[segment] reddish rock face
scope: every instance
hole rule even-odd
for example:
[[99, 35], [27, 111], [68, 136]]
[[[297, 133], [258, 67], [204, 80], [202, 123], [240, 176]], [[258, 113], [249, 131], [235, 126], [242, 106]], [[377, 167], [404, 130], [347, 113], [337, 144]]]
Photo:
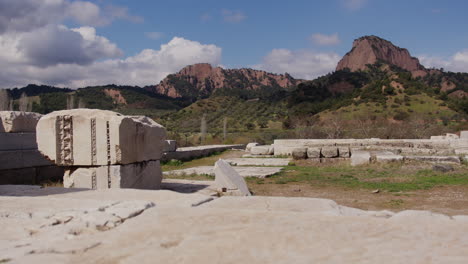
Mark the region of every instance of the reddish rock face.
[[367, 68], [366, 64], [373, 64], [380, 60], [392, 64], [409, 71], [413, 72], [418, 75], [425, 74], [425, 68], [420, 64], [418, 59], [411, 56], [407, 50], [396, 46], [388, 41], [375, 36], [365, 36], [354, 41], [352, 50], [345, 55], [338, 64], [336, 70], [341, 70], [348, 68], [352, 71], [364, 70]]
[[277, 86], [285, 88], [298, 84], [304, 80], [297, 80], [286, 74], [274, 74], [263, 71], [243, 68], [241, 69], [224, 69], [220, 67], [212, 67], [210, 64], [202, 63], [187, 66], [177, 73], [170, 75], [164, 79], [157, 85], [153, 87], [153, 91], [175, 98], [184, 96], [176, 86], [175, 81], [182, 82], [194, 93], [204, 95], [208, 95], [217, 89], [224, 88], [240, 88], [250, 90], [255, 90], [263, 86]]

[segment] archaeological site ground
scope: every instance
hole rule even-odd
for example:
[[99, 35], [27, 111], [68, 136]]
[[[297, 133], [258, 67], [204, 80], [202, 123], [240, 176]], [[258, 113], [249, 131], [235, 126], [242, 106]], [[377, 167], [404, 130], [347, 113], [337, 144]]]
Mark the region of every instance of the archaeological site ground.
[[[142, 87], [121, 85], [81, 86], [74, 89], [32, 84], [20, 88], [0, 89], [0, 263], [468, 263], [468, 74], [424, 66], [405, 49], [379, 37], [371, 35], [358, 38], [332, 71], [312, 81], [250, 68], [232, 69], [208, 63], [194, 63], [167, 75], [157, 84]], [[85, 27], [86, 37], [106, 43]], [[118, 62], [125, 69], [126, 59]]]

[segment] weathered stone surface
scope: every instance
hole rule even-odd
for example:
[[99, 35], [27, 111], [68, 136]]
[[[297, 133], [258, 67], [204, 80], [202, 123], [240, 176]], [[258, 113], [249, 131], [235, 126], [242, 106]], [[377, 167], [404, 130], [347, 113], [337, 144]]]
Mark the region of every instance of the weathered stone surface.
[[215, 185], [220, 189], [225, 189], [229, 190], [239, 191], [241, 195], [246, 196], [250, 196], [251, 194], [244, 179], [224, 160], [220, 159], [215, 164], [215, 169], [214, 167], [215, 175]]
[[191, 147], [187, 147], [177, 148], [177, 150], [173, 152], [169, 152], [165, 153], [162, 160], [167, 161], [172, 159], [185, 161], [210, 155], [216, 152], [224, 151], [230, 149], [243, 149], [245, 145], [239, 144], [234, 145], [210, 145]]
[[11, 190], [12, 186], [0, 187], [0, 223], [3, 227], [0, 242], [0, 256], [14, 263], [99, 263], [103, 261], [111, 263], [154, 263], [155, 258], [162, 263], [213, 263], [237, 263], [240, 257], [249, 263], [466, 263], [468, 259], [468, 237], [468, 220], [466, 216], [447, 216], [426, 211], [404, 211], [396, 213], [386, 211], [372, 212], [341, 206], [330, 200], [309, 198], [263, 197], [224, 197], [214, 199], [197, 194], [182, 194], [166, 191], [120, 190], [74, 191], [60, 194], [55, 188], [24, 190], [24, 197], [6, 196], [2, 189]]
[[386, 150], [393, 149], [400, 149], [402, 154], [422, 154], [426, 153], [431, 154], [439, 154], [443, 155], [452, 154], [456, 154], [454, 148], [459, 140], [440, 140], [418, 139], [299, 139], [285, 139], [283, 140], [275, 140], [273, 145], [274, 147], [274, 155], [291, 155], [293, 150], [297, 148], [324, 147], [348, 147], [352, 149]]
[[431, 136], [430, 139], [433, 140], [442, 140], [446, 139], [445, 136]]
[[303, 159], [307, 159], [307, 148], [295, 148], [294, 150], [293, 148], [292, 155], [293, 159], [298, 160]]
[[21, 132], [19, 133], [0, 133], [0, 151], [9, 150], [28, 150], [37, 149], [36, 137], [35, 133], [28, 132], [26, 133]]
[[37, 113], [30, 112], [12, 111], [0, 111], [0, 133], [4, 132], [8, 133], [25, 132], [35, 132], [37, 123], [39, 119], [40, 119], [42, 115]]
[[400, 155], [396, 155], [392, 153], [385, 153], [383, 154], [376, 154], [375, 157], [375, 161], [378, 162], [402, 162], [404, 159], [404, 157]]
[[260, 144], [256, 142], [251, 142], [253, 143], [248, 143], [246, 146], [245, 150], [248, 152], [250, 152], [252, 147], [259, 146]]
[[231, 165], [234, 166], [286, 166], [290, 163], [290, 159], [280, 158], [233, 158], [231, 159], [226, 159], [225, 161]]
[[[264, 178], [275, 174], [280, 172], [284, 167], [240, 167], [234, 166], [233, 168], [240, 176], [245, 177], [251, 177]], [[163, 175], [191, 175], [191, 174], [215, 176], [214, 170], [214, 166], [200, 166], [196, 167], [178, 170], [168, 171], [164, 172]], [[230, 163], [227, 160], [225, 161]]]
[[445, 138], [448, 139], [459, 139], [459, 136], [455, 134], [450, 133], [446, 133]]
[[176, 140], [165, 140], [163, 152], [171, 152], [176, 151], [177, 147]]
[[250, 150], [250, 153], [253, 155], [271, 155], [271, 146], [269, 145], [265, 145], [261, 146], [252, 146]]
[[371, 155], [369, 151], [353, 150], [351, 156], [351, 164], [352, 166], [369, 164], [370, 163]]
[[321, 156], [321, 148], [317, 147], [313, 147], [311, 148], [307, 148], [307, 158], [311, 159], [320, 158]]
[[8, 151], [0, 151], [0, 170], [24, 168], [39, 166], [46, 166], [53, 165], [52, 163], [44, 158], [38, 150], [12, 150]]
[[98, 189], [121, 188], [150, 189], [159, 189], [161, 184], [162, 176], [161, 169], [159, 161], [149, 161], [145, 162], [122, 165], [116, 165], [92, 167], [85, 167], [66, 171], [64, 177], [64, 187], [69, 188], [81, 188]]
[[467, 140], [468, 140], [468, 130], [466, 131], [461, 131], [460, 134], [460, 139]]
[[440, 163], [450, 163], [459, 164], [460, 162], [460, 158], [457, 156], [405, 156], [404, 160], [412, 160], [425, 162]]
[[87, 109], [76, 109], [53, 112], [42, 117], [37, 126], [37, 139], [39, 151], [58, 165], [67, 166], [90, 166], [114, 164], [127, 164], [151, 160], [157, 160], [161, 158], [166, 136], [165, 128], [161, 126], [149, 118], [141, 116], [126, 116], [110, 111]]
[[321, 151], [321, 155], [326, 158], [332, 158], [337, 157], [339, 156], [338, 149], [337, 147], [323, 147]]
[[340, 147], [338, 148], [339, 156], [339, 157], [344, 158], [349, 158], [351, 156], [351, 152], [349, 147]]

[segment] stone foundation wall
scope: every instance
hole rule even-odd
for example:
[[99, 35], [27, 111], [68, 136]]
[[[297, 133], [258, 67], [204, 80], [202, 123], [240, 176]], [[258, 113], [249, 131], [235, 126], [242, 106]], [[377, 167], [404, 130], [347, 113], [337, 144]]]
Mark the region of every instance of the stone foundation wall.
[[0, 184], [36, 184], [50, 180], [60, 180], [65, 170], [56, 166], [51, 162], [42, 156], [38, 150], [35, 131], [37, 123], [41, 115], [36, 113], [12, 111], [0, 111]]
[[421, 139], [292, 139], [282, 140], [275, 140], [273, 145], [274, 149], [274, 155], [292, 155], [293, 150], [299, 148], [325, 148], [334, 147], [339, 149], [343, 147], [353, 149], [376, 150], [383, 150], [395, 152], [395, 154], [399, 154], [414, 155], [418, 154], [433, 155], [448, 155], [463, 154], [466, 148], [468, 152], [468, 140], [464, 139], [443, 139], [439, 140]]

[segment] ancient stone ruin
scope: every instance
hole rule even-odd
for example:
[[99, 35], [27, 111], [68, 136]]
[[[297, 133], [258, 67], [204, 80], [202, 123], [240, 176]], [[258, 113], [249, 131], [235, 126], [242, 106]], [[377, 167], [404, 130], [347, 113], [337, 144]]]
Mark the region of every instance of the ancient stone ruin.
[[30, 112], [10, 111], [0, 111], [0, 184], [34, 184], [52, 179], [58, 179], [62, 177], [63, 173], [63, 169], [56, 166], [41, 155], [37, 148], [36, 137], [36, 124], [42, 115]]
[[160, 162], [165, 144], [166, 134], [166, 129], [149, 118], [141, 116], [126, 116], [110, 111], [86, 109], [57, 111], [44, 116], [39, 120], [37, 127], [37, 137], [38, 147], [42, 154], [57, 165], [65, 168], [64, 181], [64, 187], [100, 189], [121, 188], [159, 189], [162, 178]]
[[275, 140], [274, 144], [259, 146], [257, 143], [249, 145], [250, 157], [261, 156], [291, 156], [295, 159], [311, 159], [319, 161], [342, 160], [350, 160], [352, 165], [368, 164], [372, 162], [392, 162], [396, 161], [400, 162], [412, 160], [421, 161], [447, 163], [459, 163], [468, 158], [468, 131], [461, 131], [459, 136], [456, 134], [447, 134], [443, 136], [434, 136], [429, 139], [380, 139], [376, 138], [366, 139], [283, 139]]

